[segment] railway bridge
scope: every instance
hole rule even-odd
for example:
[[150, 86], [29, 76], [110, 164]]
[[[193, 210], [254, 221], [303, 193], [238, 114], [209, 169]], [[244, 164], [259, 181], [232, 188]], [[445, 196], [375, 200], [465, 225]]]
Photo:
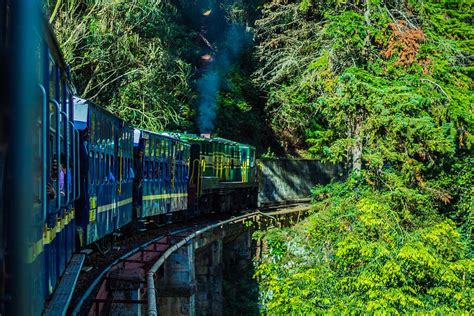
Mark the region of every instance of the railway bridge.
[[76, 255], [53, 297], [47, 306], [45, 315], [222, 315], [225, 305], [224, 283], [229, 276], [235, 278], [229, 282], [234, 283], [253, 269], [252, 259], [260, 257], [264, 246], [263, 241], [252, 239], [253, 232], [270, 228], [293, 225], [307, 215], [310, 208], [309, 200], [310, 188], [319, 183], [326, 183], [339, 175], [341, 169], [312, 160], [265, 159], [259, 161], [259, 199], [261, 206], [256, 210], [250, 211], [228, 218], [223, 212], [193, 221], [184, 221], [183, 223], [148, 232], [140, 242], [133, 241], [121, 255], [99, 268], [89, 271], [96, 262], [104, 259], [100, 253], [91, 254], [86, 251]]
[[[74, 315], [223, 315], [223, 291], [224, 269], [230, 270], [233, 274], [242, 275], [251, 268], [251, 259], [261, 255], [263, 243], [259, 240], [252, 239], [252, 233], [256, 230], [264, 230], [275, 226], [280, 227], [296, 223], [309, 213], [310, 207], [307, 200], [287, 205], [267, 208], [265, 212], [257, 211], [251, 212], [232, 218], [175, 230], [160, 236], [138, 247], [106, 268], [83, 294], [76, 306], [71, 310]], [[49, 309], [46, 314], [55, 315], [65, 313], [64, 304], [51, 304], [58, 306], [59, 310]]]

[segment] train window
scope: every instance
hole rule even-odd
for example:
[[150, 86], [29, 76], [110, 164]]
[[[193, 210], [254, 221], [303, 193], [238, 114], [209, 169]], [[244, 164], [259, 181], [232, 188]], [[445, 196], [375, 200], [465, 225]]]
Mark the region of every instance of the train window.
[[64, 89], [65, 89], [64, 83], [61, 76], [61, 73], [58, 68], [59, 73], [58, 78], [58, 102], [60, 105], [61, 110], [66, 112], [65, 105], [66, 107], [65, 100], [65, 93]]
[[156, 179], [158, 179], [159, 171], [159, 163], [157, 162], [155, 162], [153, 163], [154, 167], [153, 165], [154, 173], [153, 178]]
[[95, 185], [99, 184], [99, 171], [100, 173], [99, 166], [99, 161], [100, 153], [96, 152], [93, 152], [93, 162], [92, 162], [94, 166], [94, 176], [93, 180]]
[[112, 172], [113, 171], [112, 166], [113, 161], [112, 160], [112, 155], [111, 157], [110, 153], [106, 153], [107, 160], [106, 158], [107, 166], [106, 164], [105, 182], [108, 183], [110, 182], [110, 175]]
[[99, 163], [99, 169], [100, 175], [99, 180], [99, 184], [103, 184], [105, 183], [106, 163], [107, 165], [106, 160], [107, 159], [106, 154], [105, 155], [102, 151], [100, 154]]
[[150, 156], [150, 144], [151, 140], [150, 139], [146, 141], [145, 154], [149, 159]]
[[100, 126], [100, 117], [99, 113], [96, 113], [94, 112], [95, 115], [93, 123], [92, 123], [94, 127], [94, 143], [95, 145], [99, 145], [100, 134], [99, 130]]
[[153, 160], [154, 161], [156, 157], [156, 150], [157, 144], [157, 140], [154, 136], [153, 138], [152, 147], [152, 151], [151, 155]]
[[123, 157], [123, 166], [122, 166], [125, 176], [124, 175], [124, 180], [123, 182], [125, 183], [129, 181], [131, 176], [130, 171], [128, 159], [129, 158]]
[[94, 155], [93, 151], [89, 150], [89, 158], [88, 156], [89, 162], [89, 168], [88, 181], [89, 185], [91, 185], [93, 184], [94, 176], [94, 172], [93, 155]]
[[106, 180], [107, 182], [111, 182], [111, 178], [110, 175], [113, 175], [113, 156], [109, 153], [107, 154], [108, 160], [107, 158], [108, 163], [107, 167]]
[[163, 144], [162, 146], [162, 141], [161, 139], [157, 139], [156, 146], [156, 156], [158, 159], [161, 158], [162, 154], [162, 150]]
[[153, 161], [150, 160], [149, 163], [149, 171], [148, 169], [149, 174], [149, 178], [152, 179], [153, 179], [154, 175]]
[[104, 176], [105, 160], [105, 156], [102, 151], [101, 153], [100, 151], [99, 155], [98, 166], [98, 172], [99, 172], [98, 176], [99, 176], [98, 180], [98, 184], [103, 184], [104, 182]]
[[164, 158], [166, 154], [165, 151], [165, 142], [162, 138], [161, 143], [161, 157]]
[[54, 61], [53, 61], [51, 56], [49, 56], [49, 65], [48, 69], [49, 75], [49, 94], [50, 98], [54, 98], [55, 94], [55, 80], [56, 74], [54, 70]]
[[113, 157], [109, 152], [107, 155], [108, 158], [107, 161], [108, 162], [106, 172], [107, 172], [105, 176], [106, 180], [107, 183], [111, 182], [111, 175], [113, 175]]
[[145, 173], [144, 178], [150, 179], [151, 178], [150, 171], [150, 161], [147, 159], [145, 162], [145, 167], [144, 169]]
[[94, 144], [94, 126], [95, 116], [95, 112], [91, 112], [90, 115], [90, 120], [88, 125], [89, 127], [89, 142], [92, 144]]
[[120, 178], [120, 182], [123, 183], [127, 182], [127, 181], [129, 177], [129, 170], [127, 167], [127, 160], [125, 157], [121, 156], [120, 159], [119, 174]]
[[100, 129], [99, 127], [100, 143], [101, 149], [104, 150], [107, 139], [107, 130], [106, 121], [102, 113], [100, 113]]
[[111, 133], [111, 129], [110, 122], [106, 116], [105, 117], [104, 115], [105, 136], [105, 147], [106, 153], [110, 154], [110, 147]]
[[153, 166], [154, 168], [153, 163], [154, 163], [153, 161], [149, 161], [149, 178], [152, 179], [154, 178], [154, 170]]
[[148, 156], [150, 161], [153, 160], [153, 138], [151, 134], [150, 137], [148, 141], [147, 140], [148, 150]]
[[90, 164], [92, 167], [91, 177], [90, 182], [92, 184], [97, 184], [97, 178], [98, 168], [97, 164], [98, 158], [98, 153], [93, 151], [91, 151], [89, 152], [90, 160]]
[[129, 158], [125, 158], [124, 156], [123, 161], [123, 167], [126, 173], [125, 180], [124, 182], [129, 182], [129, 181], [131, 177], [130, 167], [129, 162]]

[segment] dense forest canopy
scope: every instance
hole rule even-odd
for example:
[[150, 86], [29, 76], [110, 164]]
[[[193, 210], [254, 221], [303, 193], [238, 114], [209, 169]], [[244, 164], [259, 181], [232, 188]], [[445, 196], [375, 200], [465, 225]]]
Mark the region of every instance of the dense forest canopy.
[[[272, 314], [403, 312], [472, 312], [474, 266], [472, 241], [474, 193], [473, 125], [474, 121], [473, 66], [474, 55], [473, 2], [469, 0], [257, 0], [157, 1], [153, 0], [50, 0], [47, 10], [81, 96], [98, 102], [139, 127], [155, 130], [211, 131], [225, 137], [257, 145], [261, 153], [309, 157], [346, 166], [347, 180], [314, 189], [314, 214], [293, 229], [270, 231], [261, 235], [267, 242], [268, 252], [261, 262], [256, 262], [263, 311]], [[202, 105], [214, 112], [202, 122]]]
[[332, 312], [351, 313], [377, 312], [392, 313], [412, 312], [469, 313], [473, 308], [473, 275], [474, 269], [472, 236], [474, 200], [473, 126], [473, 7], [472, 1], [444, 1], [426, 0], [386, 1], [377, 0], [305, 1], [274, 1], [266, 3], [257, 24], [259, 62], [254, 80], [269, 94], [265, 109], [285, 146], [307, 149], [314, 158], [346, 165], [350, 174], [346, 182], [314, 188], [315, 214], [294, 229], [270, 231], [266, 236], [270, 250], [257, 271], [264, 310], [271, 314], [295, 313], [300, 314]]

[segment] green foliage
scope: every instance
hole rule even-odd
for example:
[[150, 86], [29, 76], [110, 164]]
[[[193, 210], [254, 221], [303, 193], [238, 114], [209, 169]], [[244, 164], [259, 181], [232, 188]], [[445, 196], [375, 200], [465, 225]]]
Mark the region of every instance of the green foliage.
[[262, 113], [257, 105], [258, 96], [254, 87], [248, 79], [245, 69], [238, 64], [229, 74], [219, 94], [217, 102], [218, 110], [216, 121], [215, 133], [225, 138], [233, 139], [238, 141], [255, 145], [260, 145], [262, 125]]
[[272, 127], [279, 132], [281, 143], [296, 141], [315, 158], [344, 165], [356, 171], [345, 182], [314, 188], [314, 196], [317, 213], [293, 229], [273, 231], [265, 236], [268, 247], [266, 255], [257, 265], [256, 277], [259, 281], [263, 311], [272, 314], [324, 314], [405, 313], [472, 314], [474, 290], [472, 281], [474, 270], [472, 235], [474, 202], [473, 126], [474, 121], [472, 83], [472, 1], [415, 0], [411, 1], [303, 0], [283, 3], [273, 1], [265, 6], [262, 18], [256, 23], [259, 42], [257, 52], [261, 65], [254, 78], [268, 93], [267, 111], [272, 114]]
[[423, 192], [418, 189], [408, 190], [402, 187], [379, 191], [361, 183], [361, 178], [354, 177], [343, 183], [334, 183], [325, 187], [319, 187], [314, 190], [316, 213], [294, 229], [286, 231], [276, 230], [266, 235], [269, 250], [257, 269], [256, 276], [259, 281], [264, 311], [270, 314], [305, 314], [336, 313], [341, 314], [386, 313], [394, 314], [419, 312], [467, 314], [472, 311], [474, 290], [474, 259], [467, 257], [466, 248], [454, 222], [437, 214], [435, 205], [431, 199], [423, 198]]
[[80, 0], [69, 0], [67, 1], [51, 1], [53, 5], [59, 9], [52, 19], [67, 62], [72, 65], [71, 72], [79, 94], [107, 107], [113, 112], [137, 126], [153, 130], [184, 128], [189, 127], [190, 105], [194, 97], [190, 85], [191, 67], [183, 58], [188, 48], [185, 44], [189, 39], [181, 26], [176, 23], [177, 13], [173, 5], [163, 2], [151, 0], [90, 1]]
[[[465, 2], [441, 1], [418, 1], [406, 7], [396, 1], [306, 1], [284, 5], [269, 4], [264, 10], [262, 19], [257, 22], [257, 34], [260, 41], [257, 51], [262, 65], [254, 76], [257, 82], [268, 91], [267, 111], [271, 114], [273, 127], [280, 134], [292, 134], [282, 142], [307, 138], [308, 149], [318, 158], [341, 162], [348, 160], [355, 143], [354, 124], [359, 114], [363, 119], [360, 135], [364, 144], [363, 158], [373, 156], [373, 144], [380, 151], [386, 149], [371, 143], [374, 138], [385, 137], [386, 133], [394, 132], [399, 137], [411, 137], [400, 130], [390, 131], [394, 120], [407, 126], [420, 122], [425, 125], [424, 131], [430, 133], [433, 129], [439, 138], [428, 145], [424, 139], [415, 140], [416, 147], [426, 154], [429, 149], [443, 142], [441, 152], [451, 151], [447, 147], [462, 146], [469, 149], [472, 144], [473, 115], [470, 106], [473, 102], [469, 62], [472, 50], [467, 43], [473, 39], [472, 28], [466, 24], [473, 12], [472, 6]], [[382, 53], [387, 47], [392, 33], [388, 25], [398, 20], [406, 20], [415, 28], [421, 29], [427, 36], [415, 53], [416, 61], [403, 67], [396, 62], [400, 52], [394, 52], [391, 59], [385, 59]], [[449, 28], [445, 24], [442, 28], [435, 22], [441, 17], [448, 20]], [[393, 103], [397, 103], [388, 115], [382, 112]], [[418, 116], [418, 121], [406, 122]], [[440, 135], [440, 130], [445, 130], [445, 135]], [[411, 147], [407, 138], [407, 144], [399, 144]]]

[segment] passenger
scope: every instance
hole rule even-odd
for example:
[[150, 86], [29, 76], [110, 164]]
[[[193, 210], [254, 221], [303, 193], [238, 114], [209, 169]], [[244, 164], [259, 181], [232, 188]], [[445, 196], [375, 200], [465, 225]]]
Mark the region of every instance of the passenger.
[[133, 168], [134, 167], [130, 167], [129, 170], [129, 178], [131, 179], [135, 179], [135, 176]]
[[[65, 154], [61, 153], [61, 158], [60, 179], [60, 191], [62, 196], [64, 196], [66, 190], [71, 191], [72, 187], [72, 176], [69, 168], [67, 168], [67, 158]], [[65, 188], [65, 177], [67, 180], [67, 188]], [[72, 165], [71, 160], [69, 163], [70, 167]]]
[[57, 198], [57, 193], [55, 187], [55, 182], [58, 181], [58, 164], [57, 157], [58, 156], [54, 155], [51, 164], [51, 174], [49, 179], [47, 185], [46, 189], [48, 198], [52, 200]]
[[84, 130], [80, 131], [79, 161], [80, 163], [80, 196], [76, 203], [76, 212], [76, 222], [79, 228], [83, 229], [86, 227], [88, 220], [89, 200], [88, 187], [89, 160], [89, 129], [86, 127]]
[[46, 191], [48, 199], [52, 200], [56, 198], [56, 192], [52, 183], [50, 179], [47, 184]]
[[61, 161], [59, 171], [59, 186], [60, 194], [61, 196], [65, 196], [65, 185], [66, 167], [66, 158], [64, 154], [61, 154]]
[[140, 200], [142, 183], [142, 176], [143, 154], [143, 149], [139, 148], [136, 148], [135, 153], [135, 155], [133, 163], [133, 171], [134, 175], [133, 180], [133, 198], [135, 206], [137, 206], [136, 204]]
[[113, 171], [109, 171], [108, 180], [110, 183], [115, 183], [115, 178], [112, 172]]

